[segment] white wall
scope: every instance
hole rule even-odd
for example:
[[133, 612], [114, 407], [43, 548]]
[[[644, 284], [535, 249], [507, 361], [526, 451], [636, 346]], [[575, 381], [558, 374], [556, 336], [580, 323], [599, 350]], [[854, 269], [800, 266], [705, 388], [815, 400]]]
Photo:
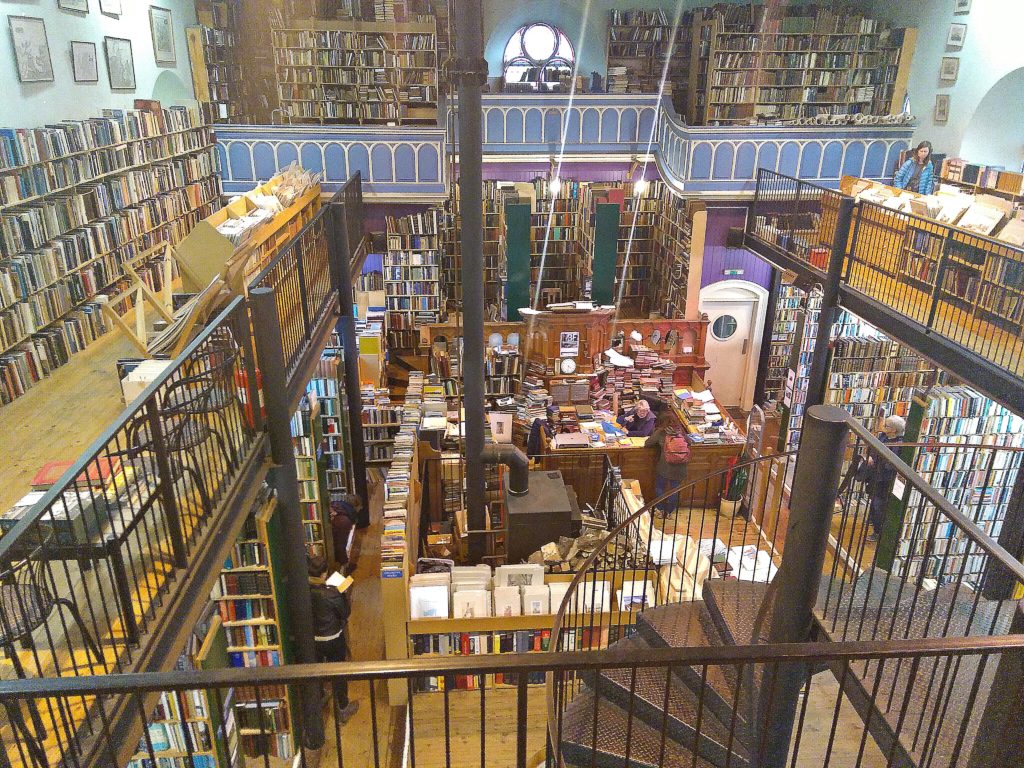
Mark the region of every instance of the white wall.
[[[937, 151], [962, 155], [971, 161], [982, 159], [968, 155], [969, 146], [962, 147], [969, 126], [976, 115], [984, 123], [996, 120], [987, 130], [1001, 133], [1008, 143], [1024, 148], [1024, 122], [1020, 101], [1006, 103], [1002, 110], [979, 110], [986, 95], [997, 83], [1013, 71], [1024, 67], [1024, 41], [1020, 35], [1024, 25], [1024, 0], [973, 0], [970, 14], [953, 16], [954, 0], [874, 0], [873, 13], [898, 25], [913, 26], [919, 29], [917, 47], [913, 61], [909, 86], [912, 112], [920, 118], [915, 138], [930, 140]], [[959, 56], [960, 68], [957, 82], [952, 86], [940, 82], [938, 76], [942, 56]], [[966, 42], [961, 50], [946, 49], [949, 25], [954, 22], [967, 24]], [[945, 125], [936, 124], [933, 119], [935, 96], [938, 92], [951, 95], [949, 120]], [[1009, 166], [1019, 161], [1019, 152], [1012, 157], [988, 160]], [[972, 132], [980, 127], [976, 122]]]
[[[58, 9], [56, 0], [36, 0], [32, 2], [3, 2], [3, 29], [0, 33], [0, 127], [36, 127], [63, 119], [78, 119], [97, 116], [102, 108], [132, 108], [135, 98], [160, 98], [165, 105], [188, 103], [194, 98], [184, 27], [197, 23], [193, 0], [160, 0], [156, 4], [171, 11], [173, 20], [177, 63], [173, 66], [158, 66], [155, 61], [149, 23], [149, 3], [138, 0], [122, 0], [122, 15], [116, 17], [100, 14], [98, 0], [89, 0], [89, 14], [83, 14]], [[44, 18], [54, 74], [54, 83], [20, 83], [18, 79], [7, 15]], [[107, 74], [103, 46], [104, 35], [131, 39], [137, 88], [133, 91], [111, 91]], [[71, 40], [96, 43], [99, 83], [74, 83], [70, 54]]]

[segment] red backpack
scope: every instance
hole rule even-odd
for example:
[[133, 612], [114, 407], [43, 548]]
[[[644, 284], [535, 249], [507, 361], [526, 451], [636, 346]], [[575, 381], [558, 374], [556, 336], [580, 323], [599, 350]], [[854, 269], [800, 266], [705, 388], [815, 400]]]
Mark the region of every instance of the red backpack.
[[667, 464], [680, 464], [687, 463], [691, 454], [689, 443], [684, 434], [676, 433], [667, 433], [664, 439], [662, 457]]

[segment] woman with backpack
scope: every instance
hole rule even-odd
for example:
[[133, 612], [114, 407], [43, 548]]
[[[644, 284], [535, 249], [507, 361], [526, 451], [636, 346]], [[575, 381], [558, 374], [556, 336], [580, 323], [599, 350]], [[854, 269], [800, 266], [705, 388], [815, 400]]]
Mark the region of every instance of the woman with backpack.
[[[685, 431], [678, 419], [670, 409], [666, 408], [659, 415], [654, 431], [645, 442], [645, 447], [655, 446], [659, 447], [659, 456], [656, 467], [656, 497], [659, 497], [670, 489], [681, 485], [687, 476], [687, 465], [690, 455], [689, 443], [685, 435]], [[675, 493], [664, 499], [658, 506], [662, 516], [666, 517], [677, 509], [679, 493]]]

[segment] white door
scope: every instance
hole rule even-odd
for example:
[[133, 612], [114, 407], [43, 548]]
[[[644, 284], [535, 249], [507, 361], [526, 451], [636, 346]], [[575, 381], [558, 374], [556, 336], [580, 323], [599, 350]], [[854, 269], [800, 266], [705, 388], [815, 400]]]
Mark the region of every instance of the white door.
[[742, 298], [723, 301], [703, 301], [700, 309], [710, 317], [705, 354], [710, 367], [707, 373], [707, 382], [716, 397], [723, 405], [750, 407], [745, 403], [750, 383], [751, 367], [750, 361], [754, 346], [753, 339], [756, 297], [750, 295], [749, 299]]

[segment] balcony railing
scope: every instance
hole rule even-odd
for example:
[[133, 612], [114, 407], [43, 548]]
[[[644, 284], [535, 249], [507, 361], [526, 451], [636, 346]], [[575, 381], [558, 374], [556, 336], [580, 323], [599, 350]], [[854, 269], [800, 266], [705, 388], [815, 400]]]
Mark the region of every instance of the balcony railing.
[[[761, 169], [758, 173], [757, 189], [748, 223], [747, 239], [752, 248], [786, 268], [805, 270], [825, 283], [831, 254], [838, 249], [842, 259], [834, 263], [840, 303], [944, 367], [962, 372], [965, 380], [1019, 413], [1024, 404], [1024, 250], [959, 228], [869, 202], [855, 202], [847, 195], [788, 176]], [[843, 205], [852, 207], [846, 242], [835, 242]], [[942, 341], [944, 349], [934, 348], [930, 340]]]

